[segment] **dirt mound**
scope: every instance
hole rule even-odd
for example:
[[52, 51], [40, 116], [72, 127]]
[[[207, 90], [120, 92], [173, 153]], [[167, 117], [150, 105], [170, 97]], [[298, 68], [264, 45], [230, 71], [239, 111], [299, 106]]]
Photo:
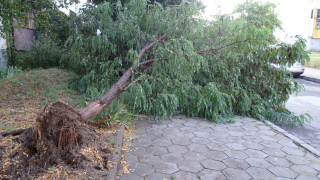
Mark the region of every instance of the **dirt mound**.
[[[83, 122], [81, 118], [80, 114], [67, 105], [61, 102], [56, 102], [45, 106], [44, 110], [38, 114], [34, 128], [30, 128], [12, 139], [12, 135], [6, 139], [11, 138], [12, 142], [19, 143], [18, 147], [11, 146], [15, 150], [9, 151], [10, 147], [5, 150], [1, 149], [0, 160], [4, 162], [4, 166], [0, 167], [0, 178], [9, 179], [16, 179], [20, 178], [27, 179], [32, 179], [38, 177], [48, 178], [45, 173], [51, 168], [58, 169], [64, 166], [62, 175], [64, 175], [68, 170], [81, 173], [81, 178], [90, 177], [94, 179], [106, 178], [108, 170], [112, 165], [110, 161], [112, 156], [111, 151], [111, 145], [107, 143], [105, 134], [97, 133], [93, 127]], [[77, 176], [77, 173], [72, 175]]]

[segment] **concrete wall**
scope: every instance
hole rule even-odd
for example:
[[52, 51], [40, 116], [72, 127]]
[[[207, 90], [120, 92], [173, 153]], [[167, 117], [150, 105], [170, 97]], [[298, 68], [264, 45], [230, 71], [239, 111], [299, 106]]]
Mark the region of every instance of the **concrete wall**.
[[315, 51], [320, 52], [320, 39], [310, 39], [309, 43], [308, 50], [313, 51]]
[[6, 66], [7, 63], [5, 62], [7, 62], [5, 58], [6, 42], [6, 40], [0, 36], [0, 67], [2, 67]]

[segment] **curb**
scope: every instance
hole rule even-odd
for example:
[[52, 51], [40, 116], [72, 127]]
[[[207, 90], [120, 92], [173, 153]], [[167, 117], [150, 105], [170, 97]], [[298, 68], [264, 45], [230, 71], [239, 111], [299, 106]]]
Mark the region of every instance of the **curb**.
[[320, 157], [320, 151], [319, 151], [303, 141], [291, 134], [279, 127], [271, 122], [267, 121], [265, 121], [265, 124], [272, 127], [275, 130], [292, 140], [295, 144], [302, 147], [314, 155], [318, 158]]
[[115, 180], [117, 175], [118, 175], [119, 170], [120, 166], [120, 163], [122, 151], [122, 143], [124, 135], [124, 131], [125, 129], [124, 125], [120, 125], [122, 126], [118, 129], [120, 130], [117, 134], [115, 141], [116, 145], [117, 143], [117, 148], [115, 150], [115, 155], [114, 155], [112, 160], [116, 161], [115, 162], [115, 165], [113, 169], [110, 170], [110, 173], [107, 179], [110, 180]]
[[320, 79], [310, 77], [304, 76], [300, 76], [300, 78], [305, 80], [310, 81], [317, 83], [320, 83]]

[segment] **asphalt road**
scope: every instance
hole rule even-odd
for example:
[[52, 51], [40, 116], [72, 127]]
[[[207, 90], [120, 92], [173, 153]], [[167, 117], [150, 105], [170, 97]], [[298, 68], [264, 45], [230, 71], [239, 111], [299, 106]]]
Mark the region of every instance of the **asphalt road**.
[[286, 107], [293, 112], [297, 114], [300, 114], [308, 112], [314, 118], [310, 124], [305, 124], [304, 127], [296, 127], [292, 128], [288, 126], [279, 126], [287, 131], [310, 145], [320, 151], [320, 84], [308, 81], [301, 79], [297, 79], [297, 81], [304, 85], [305, 89], [297, 95], [292, 95], [286, 104]]

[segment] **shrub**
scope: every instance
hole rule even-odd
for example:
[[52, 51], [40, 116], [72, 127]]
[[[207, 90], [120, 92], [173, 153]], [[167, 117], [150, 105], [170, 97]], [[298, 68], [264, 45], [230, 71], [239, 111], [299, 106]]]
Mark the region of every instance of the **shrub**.
[[32, 50], [24, 52], [19, 52], [16, 57], [16, 65], [21, 68], [24, 69], [41, 68], [45, 68], [45, 69], [53, 67], [57, 67], [59, 66], [59, 62], [64, 52], [58, 45], [59, 44], [48, 38], [42, 37], [37, 40], [37, 41], [33, 46]]

